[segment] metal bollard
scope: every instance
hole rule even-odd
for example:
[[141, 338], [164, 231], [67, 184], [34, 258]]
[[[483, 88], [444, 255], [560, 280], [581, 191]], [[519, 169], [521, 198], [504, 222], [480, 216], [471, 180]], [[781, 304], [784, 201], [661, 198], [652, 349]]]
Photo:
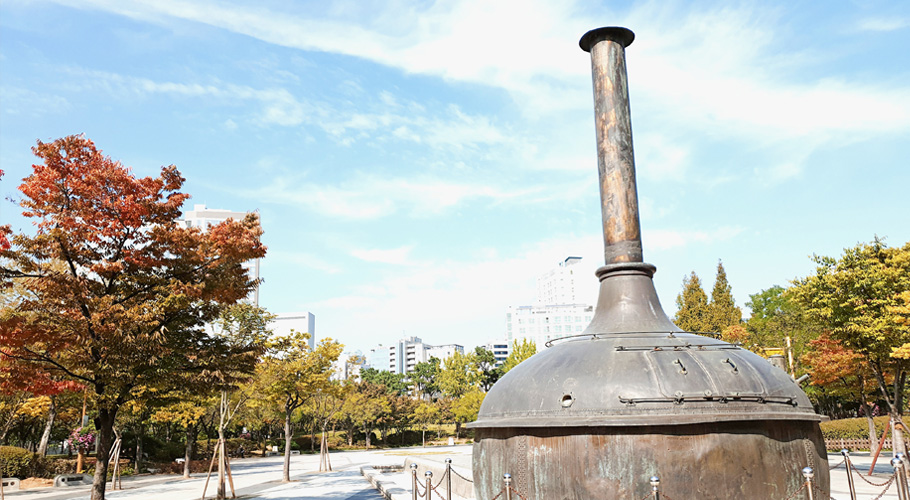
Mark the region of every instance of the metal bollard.
[[850, 496], [850, 500], [856, 500], [856, 494], [854, 482], [852, 474], [852, 466], [849, 455], [849, 450], [845, 449], [841, 449], [841, 453], [844, 457], [844, 461], [847, 474], [847, 479]]
[[901, 483], [904, 487], [906, 498], [910, 499], [910, 485], [908, 485], [908, 481], [910, 478], [908, 478], [907, 463], [905, 459], [904, 453], [899, 452], [895, 454], [895, 458], [900, 459], [901, 463], [900, 470], [901, 468]]
[[891, 464], [894, 470], [894, 479], [897, 483], [897, 487], [899, 500], [909, 500], [906, 481], [903, 468], [903, 462], [900, 457], [896, 455], [891, 461]]
[[505, 485], [505, 491], [506, 497], [505, 495], [506, 500], [511, 500], [511, 474], [507, 473], [503, 474], [503, 476], [504, 481]]
[[660, 481], [658, 476], [650, 476], [650, 483], [652, 487], [652, 494], [655, 500], [659, 500], [660, 497], [659, 488]]
[[426, 483], [426, 487], [425, 492], [427, 500], [432, 500], [432, 477], [433, 473], [429, 470], [425, 472]]
[[447, 494], [447, 500], [452, 500], [452, 473], [451, 469], [452, 459], [448, 458], [444, 460], [446, 464], [446, 468], [447, 488], [446, 486]]
[[418, 466], [416, 463], [412, 463], [410, 467], [412, 471], [412, 500], [418, 500], [417, 477], [417, 472]]
[[814, 472], [812, 468], [808, 466], [802, 469], [802, 473], [806, 480], [806, 487], [808, 495], [808, 500], [814, 500], [814, 493], [813, 489], [812, 480], [814, 477]]

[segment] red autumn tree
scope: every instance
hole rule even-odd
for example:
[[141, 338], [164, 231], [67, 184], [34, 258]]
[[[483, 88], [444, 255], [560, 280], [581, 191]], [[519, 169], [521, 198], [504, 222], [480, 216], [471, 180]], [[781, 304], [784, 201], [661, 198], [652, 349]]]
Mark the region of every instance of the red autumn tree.
[[828, 332], [809, 342], [810, 350], [799, 359], [807, 368], [813, 385], [824, 387], [832, 395], [845, 397], [859, 402], [867, 421], [869, 431], [870, 449], [874, 449], [877, 443], [875, 426], [872, 416], [872, 408], [877, 387], [874, 376], [864, 356], [844, 346], [843, 342], [832, 338]]
[[47, 143], [39, 142], [32, 152], [41, 160], [20, 187], [23, 215], [35, 221], [35, 234], [12, 234], [10, 248], [0, 252], [0, 278], [7, 284], [15, 281], [19, 292], [14, 307], [0, 312], [0, 355], [17, 361], [42, 366], [51, 376], [85, 384], [97, 410], [94, 419], [100, 442], [91, 500], [103, 500], [115, 418], [122, 404], [133, 399], [137, 388], [186, 385], [191, 373], [195, 382], [225, 383], [238, 374], [251, 373], [258, 357], [257, 346], [212, 335], [204, 327], [223, 307], [243, 299], [256, 284], [241, 267], [245, 261], [264, 256], [265, 248], [260, 242], [261, 230], [256, 215], [219, 224], [205, 233], [196, 228], [184, 228], [177, 224], [181, 206], [189, 196], [179, 191], [184, 181], [175, 166], [162, 167], [160, 177], [136, 178], [128, 168], [102, 154], [91, 141], [81, 136], [70, 136]]

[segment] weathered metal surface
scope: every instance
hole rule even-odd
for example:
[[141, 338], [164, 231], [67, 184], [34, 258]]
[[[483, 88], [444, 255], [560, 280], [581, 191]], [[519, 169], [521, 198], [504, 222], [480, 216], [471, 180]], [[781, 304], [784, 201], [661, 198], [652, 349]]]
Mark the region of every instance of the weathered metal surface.
[[583, 37], [580, 46], [591, 53], [594, 94], [597, 148], [605, 248], [605, 262], [609, 264], [623, 262], [643, 262], [635, 173], [631, 123], [624, 48], [635, 38], [632, 32], [624, 28], [603, 28], [589, 32]]
[[501, 490], [503, 473], [513, 474], [515, 488], [529, 500], [612, 498], [641, 498], [651, 491], [648, 477], [660, 476], [661, 491], [671, 498], [770, 500], [789, 498], [803, 485], [800, 470], [808, 465], [817, 471], [816, 484], [823, 493], [829, 490], [824, 443], [812, 405], [797, 383], [784, 372], [753, 353], [714, 338], [680, 331], [662, 311], [652, 280], [655, 267], [642, 261], [641, 245], [624, 50], [635, 37], [626, 28], [603, 28], [586, 33], [579, 45], [591, 53], [595, 93], [595, 112], [606, 265], [598, 270], [600, 294], [592, 322], [581, 335], [559, 341], [517, 366], [495, 384], [482, 404], [477, 421], [468, 425], [476, 430], [474, 469], [476, 498], [490, 500]]
[[739, 499], [781, 500], [792, 498], [803, 484], [801, 469], [809, 465], [816, 471], [815, 484], [823, 492], [829, 491], [830, 483], [823, 439], [817, 427], [808, 422], [753, 421], [746, 423], [728, 422], [724, 423], [627, 428], [621, 427], [602, 427], [586, 428], [583, 433], [563, 428], [504, 428], [478, 429], [474, 452], [475, 498], [490, 500], [502, 489], [502, 473], [511, 473], [514, 488], [528, 500], [642, 499], [651, 491], [649, 476], [660, 476], [662, 494], [673, 499], [724, 500]]
[[472, 428], [516, 427], [564, 427], [673, 425], [730, 421], [777, 420], [820, 421], [807, 397], [789, 376], [752, 352], [716, 339], [688, 333], [631, 333], [627, 332], [584, 335], [558, 343], [524, 361], [504, 376], [488, 393], [482, 405], [477, 421], [468, 425]]

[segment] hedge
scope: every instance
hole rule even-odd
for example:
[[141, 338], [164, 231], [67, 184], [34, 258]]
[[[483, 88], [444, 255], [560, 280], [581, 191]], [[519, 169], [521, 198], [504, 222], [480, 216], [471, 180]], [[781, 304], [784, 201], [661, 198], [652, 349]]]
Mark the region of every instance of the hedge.
[[[867, 419], [863, 417], [828, 421], [819, 423], [821, 430], [825, 439], [869, 439], [869, 433]], [[882, 416], [873, 418], [876, 428], [877, 436], [880, 437], [889, 424], [889, 416]]]
[[22, 479], [33, 476], [36, 468], [41, 459], [39, 455], [30, 452], [23, 448], [8, 446], [0, 446], [0, 467], [3, 477], [16, 477]]

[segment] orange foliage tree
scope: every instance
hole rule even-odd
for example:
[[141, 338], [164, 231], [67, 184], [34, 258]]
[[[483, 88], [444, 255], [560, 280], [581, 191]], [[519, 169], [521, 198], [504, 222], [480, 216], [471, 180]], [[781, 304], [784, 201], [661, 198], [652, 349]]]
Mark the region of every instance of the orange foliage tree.
[[809, 343], [810, 350], [799, 359], [808, 369], [812, 385], [820, 386], [832, 395], [843, 396], [859, 402], [868, 424], [870, 444], [870, 449], [874, 449], [878, 442], [872, 412], [874, 402], [874, 395], [878, 389], [874, 375], [864, 356], [844, 346], [843, 342], [832, 338], [829, 333], [825, 333]]
[[196, 228], [182, 228], [177, 222], [182, 204], [189, 196], [179, 191], [184, 181], [175, 166], [162, 167], [160, 177], [136, 178], [130, 169], [104, 155], [84, 136], [70, 136], [47, 143], [39, 141], [32, 151], [41, 161], [20, 186], [23, 215], [35, 221], [35, 234], [11, 233], [9, 248], [0, 251], [0, 278], [5, 286], [14, 281], [19, 294], [15, 306], [0, 312], [0, 354], [6, 358], [42, 367], [55, 378], [76, 381], [88, 387], [97, 412], [94, 418], [100, 441], [91, 499], [103, 500], [114, 423], [119, 409], [142, 387], [186, 386], [191, 373], [196, 383], [223, 383], [236, 374], [251, 373], [259, 353], [257, 347], [210, 334], [205, 327], [224, 307], [245, 297], [256, 284], [242, 268], [243, 262], [265, 255], [258, 218], [252, 214], [241, 220], [228, 220], [204, 233]]

